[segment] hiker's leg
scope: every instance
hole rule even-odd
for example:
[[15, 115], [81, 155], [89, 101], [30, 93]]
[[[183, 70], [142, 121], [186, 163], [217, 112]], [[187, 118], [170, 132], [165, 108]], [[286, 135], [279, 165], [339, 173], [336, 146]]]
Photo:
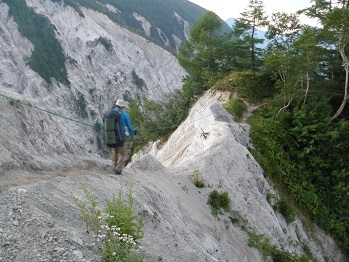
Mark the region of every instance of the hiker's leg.
[[114, 171], [117, 165], [118, 153], [118, 148], [111, 148], [110, 153], [111, 151], [111, 158], [113, 162], [113, 165]]
[[126, 140], [121, 147], [118, 147], [118, 156], [116, 164], [116, 171], [122, 171], [124, 169], [125, 163], [125, 157], [127, 153], [127, 145]]

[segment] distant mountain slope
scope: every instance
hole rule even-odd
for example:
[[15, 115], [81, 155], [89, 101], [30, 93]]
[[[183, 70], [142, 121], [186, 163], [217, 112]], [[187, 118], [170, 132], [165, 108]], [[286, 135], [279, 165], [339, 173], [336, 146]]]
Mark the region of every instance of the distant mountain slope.
[[[131, 0], [126, 1], [120, 0], [71, 0], [63, 2], [71, 6], [78, 11], [82, 17], [81, 6], [92, 9], [105, 14], [113, 21], [149, 39], [173, 52], [177, 49], [180, 44], [189, 37], [189, 28], [197, 22], [198, 18], [202, 16], [207, 10], [197, 5], [186, 0], [145, 0], [147, 1]], [[230, 30], [223, 20], [223, 30]], [[52, 0], [55, 2], [62, 2], [62, 0]]]

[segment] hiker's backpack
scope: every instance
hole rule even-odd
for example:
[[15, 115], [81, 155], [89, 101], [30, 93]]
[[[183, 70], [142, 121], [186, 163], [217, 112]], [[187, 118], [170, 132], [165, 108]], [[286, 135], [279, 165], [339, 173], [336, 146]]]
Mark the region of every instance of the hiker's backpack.
[[104, 122], [105, 140], [107, 147], [118, 147], [123, 145], [125, 139], [122, 134], [120, 127], [121, 117], [121, 112], [117, 112], [116, 110], [112, 109], [111, 109], [104, 114]]

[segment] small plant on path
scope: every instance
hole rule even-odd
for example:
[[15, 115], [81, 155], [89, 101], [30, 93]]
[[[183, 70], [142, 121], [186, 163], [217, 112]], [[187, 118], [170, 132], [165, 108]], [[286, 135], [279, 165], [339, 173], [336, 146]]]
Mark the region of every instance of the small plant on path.
[[205, 187], [205, 181], [202, 175], [199, 170], [195, 170], [190, 177], [190, 179], [194, 184], [197, 188], [201, 188]]
[[78, 207], [81, 213], [82, 220], [85, 222], [87, 233], [95, 234], [96, 240], [101, 252], [102, 261], [115, 262], [120, 261], [131, 262], [144, 261], [144, 257], [141, 253], [137, 251], [138, 247], [138, 240], [142, 239], [144, 235], [142, 229], [144, 224], [142, 220], [135, 215], [136, 210], [134, 206], [135, 198], [134, 200], [133, 193], [132, 183], [125, 198], [121, 189], [117, 197], [115, 195], [111, 201], [107, 201], [105, 211], [103, 213], [98, 207], [98, 203], [90, 191], [81, 182], [80, 184], [86, 199], [86, 201], [81, 200], [75, 196], [72, 196], [74, 202]]
[[210, 193], [208, 203], [211, 207], [212, 214], [215, 216], [217, 216], [221, 209], [228, 211], [230, 210], [230, 200], [228, 194], [228, 192], [224, 192], [220, 193], [216, 190], [215, 190]]

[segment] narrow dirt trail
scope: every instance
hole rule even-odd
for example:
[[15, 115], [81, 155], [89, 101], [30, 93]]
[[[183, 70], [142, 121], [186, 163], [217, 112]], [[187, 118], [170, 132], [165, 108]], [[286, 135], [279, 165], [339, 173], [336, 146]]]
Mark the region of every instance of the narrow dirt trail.
[[2, 174], [0, 176], [1, 181], [0, 186], [0, 193], [2, 193], [13, 187], [23, 186], [28, 185], [35, 184], [41, 182], [47, 182], [53, 180], [58, 177], [77, 177], [86, 175], [99, 174], [106, 175], [113, 174], [112, 169], [96, 167], [97, 168], [90, 168], [88, 169], [84, 168], [78, 169], [80, 168], [72, 168], [64, 170], [54, 171], [38, 171], [18, 169], [13, 169]]
[[264, 104], [265, 103], [249, 103], [245, 101], [244, 102], [247, 106], [246, 110], [244, 111], [243, 116], [241, 120], [241, 124], [242, 123], [246, 124], [248, 120], [248, 118], [252, 115], [254, 111]]

